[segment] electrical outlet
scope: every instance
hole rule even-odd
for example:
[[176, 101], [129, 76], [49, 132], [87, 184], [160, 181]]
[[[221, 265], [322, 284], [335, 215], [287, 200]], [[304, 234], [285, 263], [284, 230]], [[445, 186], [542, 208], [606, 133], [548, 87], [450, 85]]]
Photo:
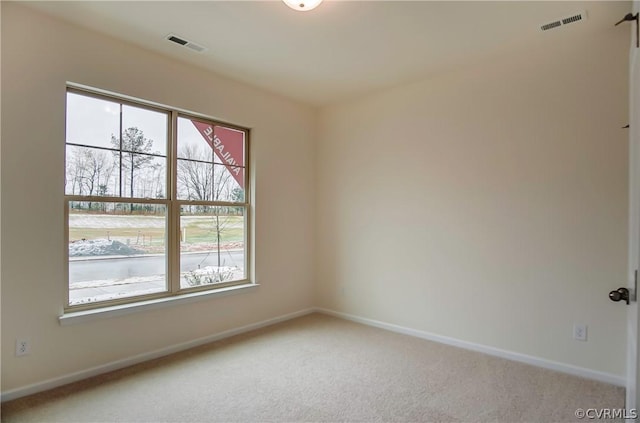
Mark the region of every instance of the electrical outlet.
[[29, 340], [25, 339], [17, 339], [16, 342], [16, 356], [22, 356], [29, 355], [31, 351], [30, 344]]
[[587, 325], [579, 324], [574, 324], [573, 333], [573, 338], [576, 340], [583, 341], [587, 341]]

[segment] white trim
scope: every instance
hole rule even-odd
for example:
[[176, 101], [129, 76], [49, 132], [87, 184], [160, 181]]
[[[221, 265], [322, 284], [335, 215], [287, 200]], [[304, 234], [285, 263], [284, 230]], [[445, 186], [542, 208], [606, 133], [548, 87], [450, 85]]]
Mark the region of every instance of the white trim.
[[160, 298], [92, 309], [65, 313], [58, 317], [60, 325], [65, 326], [85, 322], [106, 318], [124, 315], [182, 304], [187, 304], [203, 300], [246, 292], [251, 289], [259, 287], [259, 284], [248, 283], [241, 285], [234, 285], [218, 289], [194, 292], [180, 295], [170, 296]]
[[586, 378], [623, 387], [626, 385], [626, 379], [621, 376], [580, 367], [519, 353], [505, 350], [485, 345], [474, 343], [401, 326], [361, 317], [328, 309], [320, 308], [316, 308], [314, 311], [347, 320], [407, 335], [486, 354], [539, 367]]
[[161, 357], [233, 336], [279, 323], [313, 313], [316, 309], [308, 308], [262, 321], [236, 328], [228, 330], [204, 337], [159, 349], [154, 351], [140, 354], [62, 376], [7, 391], [1, 393], [1, 402], [8, 401], [54, 388], [91, 377]]
[[[636, 32], [631, 28], [630, 33], [629, 73], [629, 127], [628, 131], [629, 149], [629, 172], [628, 176], [629, 184], [628, 269], [629, 273], [627, 284], [628, 288], [637, 290], [634, 281], [634, 274], [640, 264], [640, 220], [639, 216], [640, 208], [640, 185], [637, 180], [640, 175], [640, 131], [638, 127], [640, 123], [638, 116], [640, 109], [640, 83], [635, 78], [636, 72], [640, 72], [640, 53], [637, 47]], [[626, 373], [627, 381], [626, 388], [625, 405], [627, 409], [636, 409], [640, 403], [640, 391], [638, 387], [638, 362], [639, 338], [638, 334], [639, 320], [639, 306], [637, 301], [638, 293], [634, 292], [635, 299], [627, 309], [627, 363]], [[633, 13], [638, 13], [640, 9], [640, 1], [635, 0], [632, 7]]]
[[226, 338], [300, 317], [316, 312], [359, 323], [411, 336], [490, 355], [539, 367], [624, 387], [627, 382], [624, 377], [518, 353], [435, 334], [323, 308], [308, 308], [302, 310], [214, 334], [204, 337], [115, 361], [58, 377], [7, 391], [1, 393], [1, 402], [4, 402], [51, 389], [91, 377], [182, 351]]

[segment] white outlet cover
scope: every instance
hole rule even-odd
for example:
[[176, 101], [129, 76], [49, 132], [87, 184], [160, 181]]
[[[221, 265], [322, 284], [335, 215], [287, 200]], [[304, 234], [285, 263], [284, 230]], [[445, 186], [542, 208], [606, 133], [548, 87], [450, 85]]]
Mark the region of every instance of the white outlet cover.
[[588, 328], [587, 325], [579, 324], [574, 324], [573, 333], [573, 338], [576, 340], [583, 341], [587, 341], [587, 332]]
[[27, 339], [17, 339], [16, 342], [16, 350], [15, 352], [16, 356], [22, 356], [29, 355], [31, 351], [30, 341]]

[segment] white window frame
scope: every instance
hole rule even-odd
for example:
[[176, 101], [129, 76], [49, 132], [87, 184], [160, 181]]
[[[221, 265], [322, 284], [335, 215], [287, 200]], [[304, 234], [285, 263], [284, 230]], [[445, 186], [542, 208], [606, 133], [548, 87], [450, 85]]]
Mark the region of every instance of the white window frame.
[[[167, 114], [166, 179], [166, 199], [127, 197], [123, 197], [121, 188], [119, 196], [97, 196], [75, 195], [64, 194], [64, 219], [65, 299], [64, 310], [65, 314], [90, 310], [107, 309], [122, 305], [146, 304], [151, 300], [167, 299], [184, 297], [188, 298], [198, 293], [218, 292], [223, 294], [233, 287], [243, 287], [256, 284], [252, 281], [251, 256], [251, 209], [250, 146], [250, 129], [218, 120], [207, 116], [120, 95], [68, 84], [66, 92], [104, 100]], [[147, 204], [163, 204], [166, 209], [166, 270], [167, 290], [162, 292], [80, 304], [70, 305], [69, 286], [69, 204], [76, 201], [89, 202]], [[212, 125], [233, 129], [244, 133], [244, 202], [207, 201], [195, 200], [178, 200], [177, 163], [178, 159], [177, 148], [178, 141], [177, 126], [178, 117], [198, 120]], [[244, 211], [244, 279], [184, 288], [180, 287], [180, 210], [183, 205], [195, 205], [233, 207], [241, 207]], [[66, 170], [66, 146], [71, 145], [98, 148], [92, 145], [84, 145], [67, 142], [65, 134], [65, 159], [64, 166]], [[69, 113], [65, 101], [65, 116]], [[122, 114], [120, 119], [122, 131]]]

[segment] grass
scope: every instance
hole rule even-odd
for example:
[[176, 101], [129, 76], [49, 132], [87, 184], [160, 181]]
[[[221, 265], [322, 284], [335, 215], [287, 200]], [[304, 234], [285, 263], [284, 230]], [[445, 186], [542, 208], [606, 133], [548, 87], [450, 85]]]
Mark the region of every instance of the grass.
[[[123, 227], [110, 222], [109, 218], [115, 215], [103, 215], [74, 213], [74, 222], [83, 215], [91, 218], [94, 223], [97, 217], [104, 216], [104, 221], [93, 225], [98, 227], [69, 227], [69, 242], [85, 239], [106, 239], [117, 240], [135, 246], [163, 246], [165, 242], [165, 228], [157, 226], [158, 219], [165, 219], [161, 217], [153, 216], [144, 217], [137, 215], [131, 219], [131, 227]], [[217, 243], [217, 235], [215, 221], [215, 217], [198, 215], [184, 215], [181, 220], [181, 237], [186, 236], [186, 240], [182, 239], [183, 244], [197, 244], [202, 243], [213, 244]], [[240, 216], [220, 216], [220, 233], [221, 243], [238, 242], [244, 241], [244, 218]], [[121, 223], [124, 215], [116, 215]], [[113, 227], [108, 227], [111, 223]]]
[[[206, 218], [200, 217], [190, 217], [187, 219], [183, 219], [181, 223], [183, 230], [183, 234], [186, 234], [186, 240], [182, 240], [187, 243], [198, 243], [203, 242], [212, 243], [217, 242], [217, 233], [216, 229], [215, 218], [210, 217]], [[221, 242], [235, 242], [244, 240], [244, 225], [243, 218], [238, 216], [220, 216], [220, 229]]]

